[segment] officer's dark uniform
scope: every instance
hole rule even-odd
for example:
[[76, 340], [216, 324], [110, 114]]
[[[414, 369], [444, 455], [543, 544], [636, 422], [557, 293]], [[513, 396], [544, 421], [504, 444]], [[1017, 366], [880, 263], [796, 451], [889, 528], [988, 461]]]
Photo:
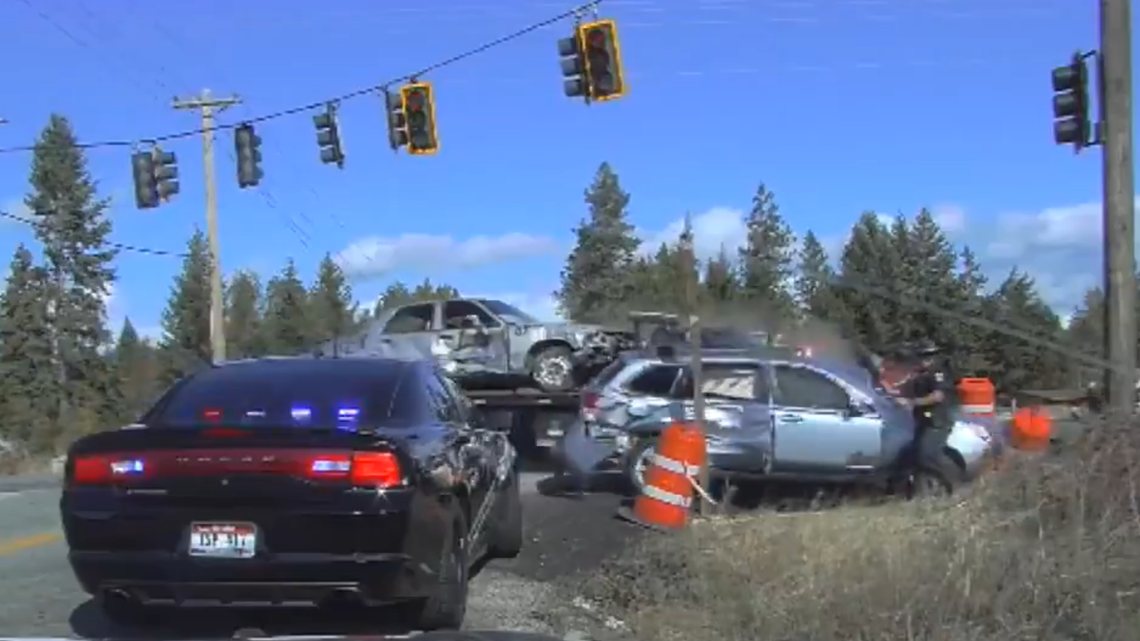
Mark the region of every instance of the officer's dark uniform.
[[[902, 391], [904, 396], [909, 399], [915, 399], [927, 397], [937, 391], [941, 391], [944, 397], [943, 401], [932, 405], [912, 407], [915, 429], [911, 443], [904, 455], [902, 463], [908, 478], [916, 471], [924, 454], [941, 440], [952, 423], [951, 410], [956, 398], [955, 382], [952, 373], [944, 363], [937, 363], [930, 367], [924, 367], [909, 380]], [[916, 350], [916, 355], [921, 359], [936, 357], [940, 351], [935, 345], [925, 345]]]

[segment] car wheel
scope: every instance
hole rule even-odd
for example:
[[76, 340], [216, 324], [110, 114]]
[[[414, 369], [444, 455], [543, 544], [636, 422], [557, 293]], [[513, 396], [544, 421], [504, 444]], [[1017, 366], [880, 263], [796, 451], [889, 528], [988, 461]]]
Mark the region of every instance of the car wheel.
[[569, 391], [575, 388], [575, 380], [572, 353], [570, 349], [563, 345], [554, 345], [544, 349], [535, 356], [532, 368], [532, 378], [544, 391], [555, 392]]
[[465, 617], [468, 594], [469, 551], [466, 543], [467, 527], [466, 521], [461, 513], [456, 513], [448, 546], [441, 559], [437, 583], [433, 586], [430, 596], [415, 604], [410, 617], [413, 629], [421, 631], [444, 630], [456, 630], [461, 627]]
[[641, 495], [645, 486], [645, 476], [655, 451], [655, 441], [650, 438], [637, 441], [627, 454], [624, 463], [624, 474], [631, 488], [636, 495]]
[[523, 513], [518, 476], [517, 472], [512, 472], [499, 498], [496, 517], [491, 526], [489, 534], [490, 539], [489, 544], [490, 555], [494, 558], [512, 559], [518, 556], [522, 549], [524, 540]]
[[97, 597], [98, 607], [105, 618], [118, 626], [125, 627], [147, 627], [155, 625], [160, 618], [157, 612], [128, 597], [112, 594], [104, 594]]

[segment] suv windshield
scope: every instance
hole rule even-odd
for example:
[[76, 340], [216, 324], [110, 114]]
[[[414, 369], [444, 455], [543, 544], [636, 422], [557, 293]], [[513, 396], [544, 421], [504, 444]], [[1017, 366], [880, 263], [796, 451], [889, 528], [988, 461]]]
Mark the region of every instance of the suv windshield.
[[337, 428], [351, 431], [356, 426], [401, 423], [414, 419], [416, 403], [410, 397], [413, 389], [398, 384], [407, 365], [401, 362], [376, 360], [298, 359], [286, 361], [258, 361], [228, 365], [203, 371], [173, 387], [143, 419], [148, 424], [167, 427], [191, 427], [217, 423], [234, 426]]

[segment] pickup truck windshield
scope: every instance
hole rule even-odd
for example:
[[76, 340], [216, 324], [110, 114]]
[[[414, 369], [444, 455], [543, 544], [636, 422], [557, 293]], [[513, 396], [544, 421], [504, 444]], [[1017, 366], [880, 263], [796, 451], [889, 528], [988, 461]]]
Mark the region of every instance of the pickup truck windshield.
[[492, 313], [502, 317], [509, 322], [521, 324], [536, 324], [541, 321], [517, 308], [501, 301], [486, 299], [478, 299], [478, 301]]

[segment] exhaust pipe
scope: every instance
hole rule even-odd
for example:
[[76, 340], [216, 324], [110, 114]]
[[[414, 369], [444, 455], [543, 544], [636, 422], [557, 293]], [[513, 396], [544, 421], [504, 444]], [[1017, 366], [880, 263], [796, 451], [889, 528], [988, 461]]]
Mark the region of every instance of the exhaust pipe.
[[117, 601], [129, 603], [134, 603], [135, 599], [127, 590], [120, 588], [113, 588], [104, 591], [102, 595], [103, 599], [109, 601]]

